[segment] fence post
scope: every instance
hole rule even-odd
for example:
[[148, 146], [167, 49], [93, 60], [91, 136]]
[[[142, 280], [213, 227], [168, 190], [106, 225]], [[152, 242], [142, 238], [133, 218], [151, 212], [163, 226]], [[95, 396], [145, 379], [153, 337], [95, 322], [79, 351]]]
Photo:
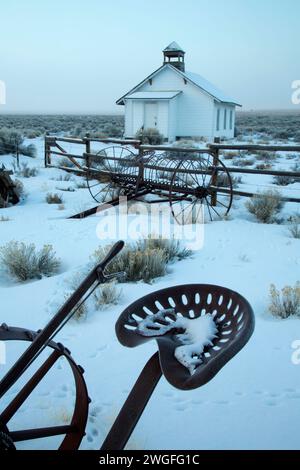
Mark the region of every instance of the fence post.
[[16, 141], [16, 155], [17, 165], [19, 169], [20, 167], [20, 161], [19, 157], [20, 155], [19, 148], [19, 144], [17, 138]]
[[[213, 186], [217, 187], [218, 181], [218, 171], [216, 170], [214, 170], [218, 165], [219, 153], [219, 149], [215, 148], [213, 149], [213, 170], [212, 177], [211, 182], [212, 186]], [[216, 191], [211, 194], [211, 204], [212, 206], [216, 206], [217, 204], [217, 191]]]
[[44, 163], [46, 168], [50, 163], [51, 165], [51, 152], [50, 145], [48, 141], [48, 138], [49, 134], [47, 131], [45, 137], [44, 154]]
[[143, 158], [144, 152], [143, 154], [143, 149], [141, 148], [142, 142], [141, 142], [137, 145], [134, 147], [138, 149], [138, 156], [139, 170], [137, 184], [136, 189], [136, 191], [137, 193], [140, 186], [143, 181], [144, 175], [144, 165]]
[[[85, 152], [86, 154], [90, 154], [91, 152], [91, 141], [89, 140], [90, 138], [90, 133], [86, 133], [85, 136], [84, 141], [85, 139], [85, 144], [86, 148]], [[87, 168], [87, 157], [85, 161], [85, 165]]]

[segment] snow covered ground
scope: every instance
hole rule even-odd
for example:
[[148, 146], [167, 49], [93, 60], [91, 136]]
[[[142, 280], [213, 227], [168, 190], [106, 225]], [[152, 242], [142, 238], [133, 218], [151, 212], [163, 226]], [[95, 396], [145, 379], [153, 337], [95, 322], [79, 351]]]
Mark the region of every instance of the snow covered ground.
[[[135, 349], [126, 349], [117, 342], [113, 326], [125, 306], [149, 292], [172, 285], [193, 282], [219, 284], [239, 292], [248, 299], [256, 315], [256, 329], [250, 341], [206, 386], [186, 392], [175, 389], [162, 378], [127, 446], [132, 449], [300, 449], [299, 431], [300, 405], [300, 366], [292, 363], [292, 342], [300, 338], [300, 319], [277, 320], [267, 312], [269, 287], [272, 282], [280, 288], [288, 284], [293, 285], [299, 280], [300, 258], [300, 241], [290, 237], [285, 224], [260, 224], [244, 209], [245, 198], [235, 198], [229, 220], [204, 224], [204, 246], [190, 258], [170, 265], [168, 274], [152, 283], [122, 284], [123, 294], [119, 304], [99, 312], [90, 305], [87, 317], [79, 321], [71, 320], [56, 338], [71, 350], [76, 361], [84, 367], [86, 380], [92, 400], [86, 436], [80, 449], [98, 449], [134, 382], [146, 361], [156, 349], [155, 342], [150, 342]], [[54, 180], [64, 171], [43, 168], [43, 139], [34, 139], [38, 149], [38, 158], [34, 160], [22, 157], [30, 166], [39, 166], [39, 173], [35, 178], [21, 179], [28, 194], [25, 201], [13, 207], [0, 210], [0, 216], [10, 217], [8, 222], [0, 222], [0, 245], [13, 240], [36, 243], [37, 247], [51, 243], [63, 263], [59, 275], [32, 282], [15, 283], [0, 273], [0, 322], [35, 329], [42, 328], [62, 302], [75, 274], [86, 269], [90, 256], [99, 245], [108, 243], [98, 239], [96, 233], [99, 217], [93, 216], [83, 220], [67, 220], [67, 216], [94, 205], [87, 189], [78, 189], [75, 184], [81, 179], [75, 176], [68, 182]], [[66, 423], [71, 416], [74, 390], [70, 374], [65, 365], [60, 362], [26, 402], [12, 423], [12, 430]], [[61, 192], [56, 188], [74, 186], [75, 192], [62, 191], [65, 208], [61, 210], [44, 202], [47, 192]], [[260, 185], [272, 186], [272, 177], [243, 176], [242, 190], [261, 189]], [[31, 448], [42, 449], [55, 448], [61, 438], [50, 438], [18, 444], [18, 448]], [[21, 350], [21, 346], [11, 343], [6, 350], [9, 365]], [[275, 167], [287, 169], [297, 162], [281, 155]], [[283, 193], [299, 198], [300, 183], [293, 183]], [[282, 211], [283, 218], [293, 214], [298, 210], [297, 204], [287, 203]], [[0, 156], [0, 162], [8, 167], [13, 158], [9, 156]], [[11, 399], [18, 389], [18, 384], [10, 390], [5, 400]], [[0, 366], [3, 374], [7, 366]]]

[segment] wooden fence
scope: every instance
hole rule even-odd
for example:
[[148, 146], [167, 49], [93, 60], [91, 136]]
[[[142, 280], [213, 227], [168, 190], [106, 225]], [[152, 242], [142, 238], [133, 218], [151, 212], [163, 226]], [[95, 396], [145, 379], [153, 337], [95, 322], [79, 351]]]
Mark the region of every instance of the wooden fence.
[[[87, 170], [86, 157], [92, 153], [91, 144], [93, 142], [115, 144], [122, 146], [130, 146], [137, 150], [139, 156], [142, 157], [146, 152], [161, 151], [181, 153], [185, 153], [205, 152], [206, 149], [188, 148], [160, 145], [144, 145], [138, 140], [107, 138], [91, 138], [88, 133], [84, 138], [54, 137], [46, 135], [45, 140], [45, 166], [58, 168], [84, 176]], [[207, 145], [207, 152], [213, 155], [214, 166], [209, 168], [212, 172], [213, 184], [217, 186], [218, 171], [224, 170], [218, 164], [222, 151], [235, 151], [239, 152], [243, 151], [254, 152], [258, 151], [271, 152], [295, 152], [300, 154], [300, 146], [278, 145], [266, 145], [246, 144], [248, 145], [220, 144], [215, 143]], [[260, 169], [237, 167], [232, 167], [225, 165], [230, 174], [238, 173], [241, 174], [252, 174], [272, 176], [285, 176], [300, 179], [300, 171], [289, 171], [266, 169]], [[84, 146], [84, 150], [80, 153], [70, 153], [65, 151], [61, 143], [79, 144]], [[52, 160], [52, 156], [64, 157], [70, 160], [75, 167], [71, 167], [60, 165], [53, 165]], [[233, 195], [252, 197], [258, 194], [257, 192], [242, 191], [234, 188], [232, 191]], [[292, 197], [283, 195], [281, 199], [287, 202], [291, 202], [300, 203], [300, 197]], [[82, 161], [79, 164], [78, 160]]]

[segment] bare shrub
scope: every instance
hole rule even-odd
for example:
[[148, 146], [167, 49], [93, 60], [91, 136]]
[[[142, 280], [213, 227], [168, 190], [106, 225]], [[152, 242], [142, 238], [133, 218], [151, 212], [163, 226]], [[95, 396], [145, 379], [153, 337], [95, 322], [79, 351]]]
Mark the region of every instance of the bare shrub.
[[63, 198], [57, 193], [48, 193], [46, 196], [46, 202], [49, 204], [62, 204], [63, 202]]
[[[217, 186], [220, 187], [230, 187], [230, 180], [227, 174], [226, 173], [222, 173], [218, 175], [217, 182]], [[231, 177], [231, 183], [233, 188], [237, 187], [238, 185], [242, 183], [242, 177], [238, 176], [236, 177]]]
[[[150, 282], [157, 277], [164, 276], [166, 272], [166, 259], [163, 250], [155, 249], [149, 249], [142, 251], [136, 246], [131, 247], [127, 246], [122, 251], [110, 264], [106, 270], [110, 273], [124, 271], [127, 277], [121, 279], [128, 282], [142, 280], [145, 282]], [[94, 252], [94, 256], [98, 261], [102, 260], [111, 246], [108, 248], [100, 248]]]
[[18, 179], [14, 179], [14, 190], [18, 197], [20, 198], [25, 197], [25, 191], [23, 183]]
[[180, 241], [173, 238], [171, 239], [164, 239], [158, 236], [155, 238], [152, 236], [138, 242], [138, 246], [141, 250], [154, 249], [158, 249], [163, 251], [165, 255], [166, 262], [171, 262], [175, 260], [182, 260], [187, 258], [191, 256], [191, 251], [184, 247], [183, 248]]
[[99, 286], [96, 290], [94, 294], [95, 305], [98, 310], [102, 310], [111, 305], [117, 305], [119, 301], [122, 294], [122, 291], [118, 288], [117, 287], [115, 283], [111, 282], [110, 283], [106, 283]]
[[262, 170], [267, 170], [272, 168], [272, 164], [268, 163], [258, 163], [257, 165], [256, 163], [255, 169]]
[[275, 161], [277, 157], [277, 156], [275, 152], [265, 151], [257, 151], [255, 157], [257, 160], [270, 161]]
[[51, 178], [52, 180], [59, 181], [72, 181], [74, 180], [73, 176], [69, 173], [65, 173], [64, 175], [59, 175], [59, 176], [55, 178]]
[[281, 210], [284, 204], [281, 200], [281, 195], [278, 191], [274, 190], [268, 190], [257, 195], [253, 197], [249, 200], [245, 204], [248, 211], [256, 217], [260, 222], [265, 223], [270, 223], [274, 222], [276, 214]]
[[79, 189], [84, 189], [88, 188], [87, 183], [84, 181], [80, 181], [76, 183], [76, 187]]
[[34, 144], [30, 144], [27, 146], [21, 145], [19, 148], [19, 152], [25, 156], [32, 158], [35, 158], [37, 153], [36, 148]]
[[[121, 252], [110, 264], [107, 269], [108, 273], [125, 272], [127, 281], [137, 281], [142, 280], [145, 282], [149, 282], [158, 277], [163, 276], [166, 272], [166, 264], [174, 260], [181, 260], [191, 255], [191, 251], [181, 247], [180, 242], [174, 239], [168, 240], [157, 238], [149, 238], [141, 240], [134, 244], [126, 246]], [[101, 247], [94, 252], [91, 258], [97, 262], [102, 260], [109, 250], [110, 246], [106, 247]]]
[[275, 175], [273, 179], [274, 184], [282, 186], [286, 186], [290, 184], [294, 183], [294, 178], [290, 176], [284, 175]]
[[234, 159], [232, 163], [233, 163], [233, 165], [240, 167], [244, 167], [253, 165], [255, 161], [253, 158], [236, 158], [238, 159]]
[[23, 162], [19, 168], [16, 167], [15, 163], [13, 164], [14, 174], [19, 177], [21, 177], [28, 178], [37, 176], [38, 173], [38, 169], [35, 167], [29, 167], [28, 164]]
[[60, 265], [60, 260], [56, 256], [51, 245], [44, 245], [41, 250], [37, 250], [34, 244], [26, 244], [23, 242], [11, 241], [0, 248], [0, 260], [10, 276], [20, 281], [25, 281], [29, 279], [39, 279], [44, 276], [48, 277], [58, 272]]
[[297, 214], [297, 215], [290, 217], [289, 221], [289, 225], [288, 230], [292, 238], [300, 239], [300, 215]]
[[[113, 259], [107, 268], [107, 273], [126, 272], [126, 280], [130, 282], [143, 280], [145, 282], [151, 282], [153, 279], [164, 275], [166, 271], [166, 260], [164, 251], [160, 249], [151, 249], [141, 250], [138, 246], [126, 246], [119, 255]], [[100, 261], [105, 257], [111, 246], [108, 247], [100, 248], [94, 252], [93, 257], [98, 263]]]
[[58, 185], [55, 189], [62, 191], [69, 192], [75, 192], [76, 190], [75, 188], [71, 186], [63, 187], [59, 186], [58, 188]]
[[159, 145], [163, 143], [164, 139], [163, 135], [156, 129], [154, 128], [143, 129], [141, 128], [136, 134], [135, 138], [139, 140], [144, 144], [155, 145]]
[[239, 155], [240, 155], [238, 151], [226, 151], [228, 152], [224, 152], [222, 156], [225, 160], [230, 160], [234, 158], [239, 157]]
[[297, 282], [294, 287], [290, 286], [286, 286], [280, 290], [282, 291], [277, 290], [274, 284], [271, 284], [270, 289], [270, 300], [269, 309], [270, 313], [274, 316], [279, 317], [284, 319], [290, 316], [300, 316], [300, 282]]

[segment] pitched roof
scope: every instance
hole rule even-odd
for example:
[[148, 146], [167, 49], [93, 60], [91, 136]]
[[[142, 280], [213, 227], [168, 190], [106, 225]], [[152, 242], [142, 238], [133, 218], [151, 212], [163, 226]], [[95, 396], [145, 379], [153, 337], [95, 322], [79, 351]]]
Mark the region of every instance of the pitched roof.
[[159, 91], [135, 92], [129, 95], [126, 95], [126, 99], [156, 99], [154, 100], [161, 99], [171, 99], [181, 93], [181, 91], [180, 90], [176, 90], [174, 91]]
[[170, 43], [163, 51], [163, 52], [172, 51], [180, 51], [184, 52], [182, 48], [174, 41]]
[[137, 90], [148, 80], [160, 72], [163, 68], [168, 67], [175, 72], [180, 75], [184, 78], [198, 87], [203, 91], [208, 94], [212, 97], [218, 102], [232, 104], [238, 106], [242, 106], [237, 101], [228, 96], [214, 85], [205, 79], [201, 76], [195, 73], [191, 72], [184, 72], [174, 67], [170, 64], [164, 64], [141, 82], [127, 93], [117, 100], [115, 104], [124, 104], [124, 99]]
[[212, 83], [208, 81], [200, 75], [192, 72], [181, 72], [185, 77], [186, 78], [202, 89], [221, 102], [228, 103], [237, 104], [235, 105], [242, 106], [236, 102], [233, 98], [227, 95], [213, 84]]

